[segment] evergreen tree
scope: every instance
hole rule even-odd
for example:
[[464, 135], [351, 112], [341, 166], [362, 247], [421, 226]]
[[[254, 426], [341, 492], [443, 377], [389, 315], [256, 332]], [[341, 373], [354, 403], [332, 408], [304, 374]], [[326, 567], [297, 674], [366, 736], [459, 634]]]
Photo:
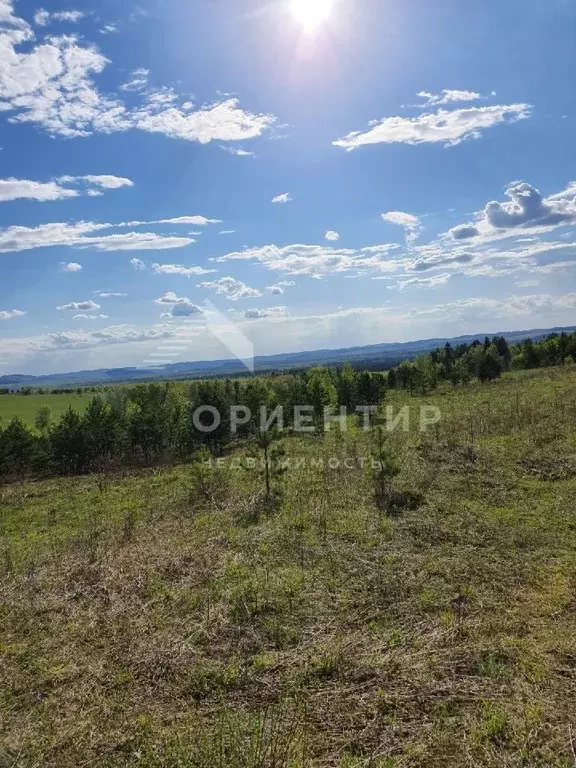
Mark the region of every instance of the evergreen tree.
[[22, 421], [19, 417], [14, 417], [5, 429], [0, 432], [0, 474], [9, 475], [15, 474], [20, 475], [33, 471], [37, 457], [38, 443], [33, 433]]
[[74, 408], [71, 407], [63, 414], [58, 424], [51, 429], [50, 438], [52, 460], [56, 471], [63, 474], [77, 474], [86, 471], [89, 465], [85, 433], [81, 418]]

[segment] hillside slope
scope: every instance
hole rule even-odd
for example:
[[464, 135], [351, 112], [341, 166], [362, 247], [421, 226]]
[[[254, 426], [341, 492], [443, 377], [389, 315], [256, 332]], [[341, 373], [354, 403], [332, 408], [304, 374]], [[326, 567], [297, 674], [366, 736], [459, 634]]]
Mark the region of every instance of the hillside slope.
[[389, 404], [417, 408], [423, 402], [438, 405], [444, 417], [436, 429], [422, 436], [414, 419], [410, 433], [394, 432], [390, 439], [402, 467], [395, 486], [407, 503], [390, 518], [375, 507], [371, 476], [360, 460], [371, 454], [367, 436], [352, 426], [344, 436], [286, 438], [286, 452], [295, 462], [282, 479], [283, 497], [277, 510], [261, 504], [262, 479], [257, 472], [229, 467], [205, 476], [191, 467], [11, 485], [2, 489], [0, 613], [0, 764], [65, 768], [82, 765], [186, 768], [342, 766], [347, 767], [572, 766], [571, 732], [576, 734], [576, 517], [576, 372], [575, 368], [510, 373], [494, 384], [438, 392], [427, 399], [393, 392]]

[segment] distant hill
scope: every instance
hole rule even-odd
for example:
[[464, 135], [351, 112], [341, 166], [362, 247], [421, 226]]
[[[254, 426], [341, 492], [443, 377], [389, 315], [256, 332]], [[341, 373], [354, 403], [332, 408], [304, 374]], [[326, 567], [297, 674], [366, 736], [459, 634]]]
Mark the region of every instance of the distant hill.
[[[453, 346], [496, 335], [505, 337], [509, 343], [517, 343], [529, 337], [535, 341], [552, 333], [576, 331], [576, 325], [571, 327], [483, 333], [447, 338], [437, 338], [403, 342], [396, 342], [337, 349], [327, 349], [255, 357], [255, 371], [260, 373], [308, 367], [315, 365], [337, 365], [348, 361], [355, 365], [385, 367], [394, 365], [403, 360], [411, 358], [449, 342]], [[183, 362], [171, 364], [157, 369], [129, 368], [91, 370], [38, 376], [18, 374], [0, 376], [0, 388], [19, 388], [24, 386], [56, 388], [61, 387], [78, 387], [102, 384], [142, 381], [230, 376], [246, 374], [246, 368], [237, 360], [217, 360], [213, 361]]]

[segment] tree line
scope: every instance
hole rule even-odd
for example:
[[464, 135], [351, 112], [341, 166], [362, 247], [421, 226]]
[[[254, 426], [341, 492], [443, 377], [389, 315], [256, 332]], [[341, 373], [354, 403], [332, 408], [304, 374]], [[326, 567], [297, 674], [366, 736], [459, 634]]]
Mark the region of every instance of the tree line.
[[[216, 379], [187, 382], [166, 382], [113, 387], [102, 391], [92, 398], [82, 415], [71, 407], [55, 422], [47, 406], [38, 409], [33, 429], [16, 416], [4, 429], [0, 424], [0, 477], [8, 478], [34, 474], [77, 474], [185, 460], [204, 448], [219, 455], [234, 441], [259, 437], [258, 416], [263, 405], [269, 412], [282, 405], [286, 427], [290, 428], [295, 406], [311, 407], [313, 421], [319, 432], [323, 429], [325, 408], [335, 413], [342, 406], [352, 412], [356, 406], [381, 405], [388, 389], [404, 388], [413, 394], [430, 392], [446, 381], [455, 386], [467, 384], [474, 379], [485, 382], [498, 378], [504, 371], [558, 365], [576, 361], [576, 333], [562, 333], [534, 342], [528, 339], [517, 345], [509, 345], [502, 336], [452, 347], [449, 343], [411, 361], [405, 361], [386, 372], [356, 371], [349, 363], [340, 368], [316, 367], [307, 370], [241, 379]], [[194, 422], [195, 414], [201, 424], [211, 424], [211, 414], [205, 411], [198, 417], [199, 408], [215, 409], [222, 416], [216, 428], [204, 433]], [[234, 430], [230, 415], [232, 406], [244, 406], [253, 416]]]
[[576, 361], [576, 334], [563, 332], [559, 334], [552, 334], [536, 342], [529, 338], [517, 344], [509, 345], [504, 336], [486, 337], [483, 343], [477, 340], [471, 343], [453, 346], [449, 343], [417, 358], [413, 361], [405, 361], [388, 372], [388, 387], [407, 389], [413, 394], [417, 392], [424, 394], [434, 389], [442, 382], [448, 382], [455, 386], [468, 384], [473, 380], [488, 382], [499, 378], [505, 371], [557, 366]]
[[[16, 416], [0, 433], [0, 476], [11, 477], [32, 474], [78, 474], [130, 466], [151, 465], [185, 459], [204, 447], [219, 455], [232, 441], [258, 436], [260, 408], [264, 406], [270, 412], [282, 405], [288, 429], [296, 406], [311, 406], [314, 422], [318, 429], [322, 428], [325, 408], [336, 410], [340, 405], [352, 409], [356, 404], [377, 405], [384, 399], [387, 382], [387, 374], [366, 371], [356, 372], [348, 365], [340, 370], [318, 367], [302, 372], [247, 379], [154, 383], [112, 388], [92, 398], [82, 415], [71, 406], [56, 422], [52, 420], [50, 409], [46, 405], [37, 411], [34, 430]], [[232, 406], [245, 407], [253, 416], [233, 431], [230, 415]], [[205, 433], [194, 424], [194, 418], [211, 426], [210, 408], [220, 413], [219, 426]]]

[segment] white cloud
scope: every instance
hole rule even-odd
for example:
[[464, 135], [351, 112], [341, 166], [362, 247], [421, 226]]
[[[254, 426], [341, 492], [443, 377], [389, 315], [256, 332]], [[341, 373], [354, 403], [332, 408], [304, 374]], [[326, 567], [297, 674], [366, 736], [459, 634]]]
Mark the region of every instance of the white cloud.
[[100, 309], [100, 305], [95, 302], [91, 300], [86, 300], [88, 301], [73, 302], [57, 307], [58, 310], [65, 311], [91, 311]]
[[[494, 333], [513, 328], [548, 327], [573, 324], [576, 305], [576, 292], [564, 295], [514, 296], [498, 300], [486, 298], [461, 299], [431, 306], [416, 305], [407, 310], [405, 300], [395, 305], [389, 300], [385, 305], [352, 307], [311, 315], [240, 319], [241, 328], [253, 342], [259, 355], [308, 349], [337, 348], [366, 344], [458, 335], [464, 333]], [[2, 369], [40, 372], [137, 365], [165, 339], [181, 339], [181, 324], [166, 323], [147, 327], [128, 325], [113, 326], [91, 331], [81, 330], [47, 334], [27, 338], [10, 336], [0, 340], [3, 357]], [[193, 360], [220, 359], [228, 356], [203, 323], [196, 323], [194, 334], [185, 358]], [[396, 296], [386, 291], [388, 298]]]
[[18, 199], [26, 199], [40, 201], [55, 201], [78, 196], [78, 191], [64, 188], [55, 182], [50, 182], [44, 183], [28, 180], [23, 180], [12, 178], [0, 179], [0, 201], [12, 201]]
[[293, 199], [289, 193], [283, 193], [274, 197], [271, 202], [274, 204], [285, 204], [293, 201]]
[[464, 240], [476, 237], [479, 233], [478, 229], [474, 225], [468, 224], [461, 224], [463, 225], [458, 225], [451, 229], [449, 233], [454, 240]]
[[67, 263], [65, 262], [60, 262], [60, 267], [62, 272], [72, 273], [76, 273], [81, 271], [83, 266], [78, 263], [74, 262]]
[[408, 245], [412, 245], [418, 238], [421, 230], [421, 224], [419, 218], [416, 216], [408, 213], [397, 211], [392, 211], [381, 214], [382, 219], [389, 223], [400, 226], [405, 230], [406, 241]]
[[423, 90], [416, 95], [427, 100], [422, 106], [426, 107], [431, 106], [439, 106], [459, 102], [470, 102], [480, 100], [484, 98], [481, 94], [473, 91], [463, 90], [453, 90], [445, 89], [439, 94], [434, 94]]
[[4, 310], [0, 311], [0, 320], [12, 319], [16, 317], [24, 316], [27, 312], [15, 309], [14, 309], [12, 310]]
[[164, 219], [150, 222], [147, 223], [156, 224], [186, 225], [199, 226], [206, 226], [212, 224], [222, 223], [222, 221], [218, 219], [210, 219], [200, 215], [191, 215], [168, 219]]
[[484, 130], [502, 123], [512, 123], [530, 117], [532, 108], [530, 104], [519, 104], [472, 107], [453, 110], [441, 109], [434, 113], [425, 113], [413, 118], [396, 116], [373, 122], [368, 130], [352, 132], [342, 138], [332, 144], [350, 151], [364, 145], [384, 143], [388, 144], [403, 143], [414, 145], [424, 143], [442, 143], [446, 146], [454, 146], [467, 139], [479, 138]]
[[28, 25], [24, 20], [14, 16], [13, 5], [11, 0], [0, 0], [0, 22], [7, 25], [24, 29], [28, 29]]
[[235, 234], [235, 230], [223, 230], [218, 233], [220, 235], [224, 235]]
[[[33, 32], [27, 23], [13, 14], [11, 4], [2, 0], [1, 19], [14, 28], [0, 32], [0, 48], [3, 64], [0, 68], [0, 111], [11, 112], [10, 122], [28, 122], [39, 126], [52, 136], [75, 137], [137, 129], [204, 144], [213, 141], [240, 141], [256, 138], [271, 127], [275, 120], [274, 115], [253, 113], [241, 108], [237, 99], [227, 98], [197, 107], [168, 88], [149, 90], [142, 84], [142, 105], [128, 106], [122, 99], [101, 94], [93, 78], [102, 73], [110, 61], [95, 47], [73, 36], [51, 37], [35, 45]], [[68, 11], [52, 14], [45, 12], [37, 15], [37, 22], [47, 24], [54, 20], [67, 21], [78, 20], [78, 12]], [[23, 43], [33, 43], [23, 51], [19, 50]]]
[[193, 275], [202, 275], [216, 272], [218, 270], [211, 269], [207, 269], [197, 266], [191, 266], [187, 267], [183, 265], [153, 263], [151, 266], [152, 271], [157, 274], [178, 275], [189, 277]]
[[97, 291], [96, 290], [95, 295], [101, 298], [127, 297], [127, 293], [117, 292], [111, 292]]
[[255, 157], [255, 152], [247, 151], [241, 148], [232, 147], [228, 147], [224, 145], [221, 145], [220, 148], [230, 154], [241, 157]]
[[244, 319], [250, 320], [259, 319], [270, 318], [289, 317], [289, 313], [286, 307], [272, 307], [267, 309], [252, 308], [244, 310], [243, 315]]
[[546, 231], [559, 226], [576, 224], [576, 181], [569, 184], [567, 188], [544, 199], [540, 191], [525, 181], [518, 181], [509, 185], [504, 194], [510, 199], [506, 202], [490, 201], [477, 216], [477, 222], [460, 225], [449, 230], [449, 234], [455, 240], [465, 240], [480, 236], [488, 236], [493, 233], [528, 229]]
[[281, 281], [269, 286], [265, 289], [270, 293], [274, 295], [280, 295], [284, 293], [286, 287], [293, 287], [297, 284], [293, 281]]
[[255, 261], [261, 263], [269, 269], [290, 275], [307, 275], [318, 279], [338, 273], [353, 272], [357, 274], [386, 271], [396, 271], [404, 266], [403, 262], [389, 257], [390, 252], [399, 248], [397, 244], [387, 244], [358, 249], [335, 248], [327, 245], [309, 245], [299, 244], [283, 246], [272, 245], [250, 248], [211, 259], [218, 263], [240, 260]]
[[113, 224], [108, 223], [78, 222], [74, 224], [61, 222], [46, 224], [32, 228], [15, 226], [0, 230], [0, 252], [14, 252], [54, 246], [66, 246], [78, 248], [90, 247], [101, 251], [154, 250], [180, 248], [191, 244], [195, 241], [187, 237], [166, 236], [147, 232], [132, 232], [108, 235], [100, 234], [103, 230], [129, 226], [127, 223]]
[[[133, 186], [133, 182], [128, 179], [114, 176], [83, 176], [79, 177], [63, 176], [54, 181], [42, 182], [12, 178], [0, 179], [0, 201], [10, 201], [18, 199], [27, 199], [39, 201], [56, 201], [76, 197], [83, 193], [90, 195], [95, 193], [94, 186], [106, 189], [115, 189], [125, 186]], [[83, 192], [76, 189], [71, 189], [64, 185], [76, 185], [84, 182], [90, 188]]]
[[146, 263], [141, 260], [137, 258], [133, 258], [130, 260], [130, 264], [138, 271], [144, 271], [146, 268]]
[[451, 274], [439, 274], [431, 277], [421, 278], [416, 277], [398, 278], [395, 286], [389, 286], [390, 289], [398, 288], [402, 292], [410, 288], [426, 288], [424, 289], [436, 288], [446, 284], [452, 276]]
[[261, 297], [262, 293], [258, 290], [250, 287], [244, 283], [229, 276], [216, 280], [199, 284], [198, 287], [208, 289], [226, 297], [228, 299], [234, 301], [241, 299], [253, 297]]
[[337, 241], [341, 238], [338, 232], [332, 230], [328, 230], [325, 234], [324, 238], [328, 241]]
[[80, 313], [73, 316], [73, 320], [82, 319], [88, 319], [92, 320], [103, 319], [108, 319], [108, 316], [104, 314], [96, 314]]
[[55, 21], [71, 23], [77, 23], [87, 15], [83, 12], [78, 10], [73, 10], [57, 12], [49, 12], [43, 9], [39, 9], [35, 14], [34, 19], [34, 23], [38, 26], [46, 26]]
[[133, 71], [129, 80], [120, 86], [120, 90], [127, 91], [144, 91], [148, 86], [150, 70], [144, 68], [140, 68]]
[[120, 234], [98, 237], [84, 237], [75, 245], [86, 246], [90, 245], [98, 250], [103, 251], [144, 250], [161, 250], [179, 248], [192, 244], [194, 240], [184, 237], [172, 237], [164, 236], [152, 233], [143, 233], [129, 232], [131, 233]]
[[187, 317], [204, 314], [203, 310], [192, 302], [188, 297], [179, 297], [173, 292], [166, 292], [164, 295], [155, 300], [156, 304], [169, 307], [169, 312], [161, 314], [161, 318], [170, 316], [177, 317]]
[[275, 122], [273, 115], [251, 113], [240, 108], [237, 98], [228, 98], [223, 101], [204, 105], [195, 111], [192, 105], [172, 106], [168, 108], [149, 103], [144, 107], [133, 112], [131, 117], [134, 127], [144, 131], [163, 134], [167, 136], [206, 144], [212, 141], [241, 141], [258, 137]]
[[102, 35], [114, 34], [119, 32], [119, 28], [117, 24], [111, 23], [112, 24], [107, 24], [102, 27], [99, 31]]
[[112, 175], [89, 175], [81, 177], [77, 177], [77, 179], [86, 181], [88, 184], [92, 184], [107, 189], [116, 189], [127, 186], [130, 187], [134, 186], [134, 182], [129, 179]]
[[169, 304], [167, 305], [187, 304], [191, 303], [189, 298], [185, 297], [178, 297], [173, 291], [168, 291], [159, 298], [155, 299], [155, 303], [161, 305]]

